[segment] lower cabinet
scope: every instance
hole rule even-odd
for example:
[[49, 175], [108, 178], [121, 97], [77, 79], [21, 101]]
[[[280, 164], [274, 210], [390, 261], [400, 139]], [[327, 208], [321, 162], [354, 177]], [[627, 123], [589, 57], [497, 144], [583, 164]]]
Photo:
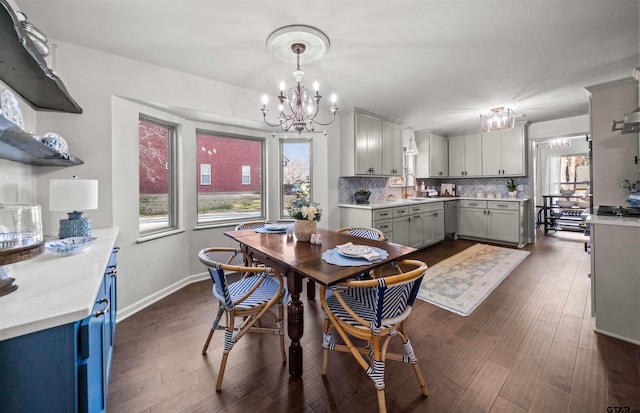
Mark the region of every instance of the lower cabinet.
[[116, 259], [117, 247], [112, 252], [91, 314], [84, 319], [68, 324], [43, 330], [6, 340], [0, 341], [0, 397], [3, 411], [12, 412], [105, 412], [112, 352], [114, 343], [116, 310]]
[[406, 205], [389, 208], [383, 208], [370, 210], [366, 209], [341, 207], [341, 226], [358, 226], [373, 227], [383, 231], [387, 240], [398, 244], [410, 246], [414, 248], [422, 248], [444, 240], [444, 202], [421, 203], [417, 202]]
[[526, 245], [526, 226], [523, 219], [524, 215], [523, 201], [496, 201], [474, 200], [460, 200], [459, 215], [458, 236], [464, 238], [475, 238], [516, 245], [520, 247]]

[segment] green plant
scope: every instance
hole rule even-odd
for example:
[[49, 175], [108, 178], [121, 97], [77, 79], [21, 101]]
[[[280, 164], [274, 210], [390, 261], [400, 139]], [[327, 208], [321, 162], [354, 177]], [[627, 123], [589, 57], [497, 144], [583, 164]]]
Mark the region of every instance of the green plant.
[[358, 195], [364, 195], [370, 192], [365, 188], [361, 187], [356, 191], [357, 196]]
[[506, 186], [509, 192], [513, 192], [517, 191], [517, 185], [513, 179], [514, 178], [512, 178], [507, 181], [506, 182]]

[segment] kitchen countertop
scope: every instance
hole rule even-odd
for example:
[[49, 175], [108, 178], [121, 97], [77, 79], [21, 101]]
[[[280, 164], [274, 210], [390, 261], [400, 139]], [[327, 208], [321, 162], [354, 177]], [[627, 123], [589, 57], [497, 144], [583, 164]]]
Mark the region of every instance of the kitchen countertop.
[[367, 204], [354, 204], [356, 203], [339, 204], [338, 207], [351, 208], [356, 208], [369, 210], [394, 207], [418, 204], [432, 203], [437, 202], [444, 202], [452, 200], [476, 200], [506, 202], [523, 202], [528, 201], [528, 198], [520, 199], [498, 198], [457, 197], [434, 197], [432, 198], [419, 198], [397, 199], [389, 201], [378, 201]]
[[610, 225], [617, 226], [636, 227], [640, 227], [640, 218], [636, 217], [628, 217], [606, 216], [591, 215], [586, 218], [586, 222], [589, 224], [600, 225]]
[[14, 292], [0, 298], [0, 341], [42, 330], [74, 322], [87, 317], [93, 308], [118, 232], [118, 227], [103, 229], [94, 229], [91, 235], [98, 239], [86, 250], [70, 256], [59, 256], [47, 250], [35, 258], [4, 266], [19, 288]]

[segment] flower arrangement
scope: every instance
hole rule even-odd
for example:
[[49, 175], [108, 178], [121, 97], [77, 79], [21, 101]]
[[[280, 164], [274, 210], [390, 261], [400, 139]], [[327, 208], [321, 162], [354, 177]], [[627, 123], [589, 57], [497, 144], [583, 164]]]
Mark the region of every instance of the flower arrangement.
[[291, 200], [287, 209], [288, 212], [291, 217], [297, 220], [312, 220], [319, 222], [321, 218], [322, 211], [318, 206], [320, 205], [316, 202], [310, 201], [308, 191], [302, 186], [300, 186], [295, 197]]
[[619, 186], [625, 189], [626, 191], [631, 192], [639, 192], [640, 190], [640, 180], [633, 182], [632, 183], [629, 179], [625, 179], [619, 183]]

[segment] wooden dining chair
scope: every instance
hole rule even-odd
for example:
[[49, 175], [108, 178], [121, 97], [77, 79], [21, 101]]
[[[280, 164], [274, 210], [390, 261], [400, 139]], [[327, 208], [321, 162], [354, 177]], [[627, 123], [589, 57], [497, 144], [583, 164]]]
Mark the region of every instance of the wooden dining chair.
[[[320, 286], [320, 300], [326, 316], [322, 343], [323, 349], [322, 375], [326, 375], [327, 371], [329, 350], [350, 353], [366, 372], [377, 390], [379, 412], [387, 412], [384, 392], [385, 360], [401, 361], [412, 365], [423, 395], [428, 397], [428, 390], [407, 333], [407, 321], [427, 266], [424, 262], [405, 259], [394, 265], [395, 273], [374, 279], [366, 280], [348, 280], [329, 288], [332, 293], [327, 294], [327, 287]], [[402, 341], [405, 354], [387, 353], [390, 338], [398, 336]], [[336, 330], [344, 343], [335, 343], [331, 333]], [[351, 338], [363, 340], [364, 344], [357, 346]]]
[[375, 228], [359, 227], [345, 227], [337, 230], [339, 232], [346, 232], [352, 235], [368, 239], [383, 241], [386, 239], [383, 232]]
[[263, 228], [267, 223], [267, 221], [254, 221], [250, 222], [247, 222], [239, 224], [235, 227], [235, 230], [241, 230], [252, 229]]
[[[228, 356], [235, 344], [247, 333], [259, 333], [279, 336], [282, 359], [286, 364], [286, 358], [284, 338], [284, 304], [288, 298], [288, 293], [284, 285], [282, 275], [275, 269], [264, 266], [238, 266], [230, 264], [239, 256], [245, 254], [239, 249], [221, 247], [204, 249], [199, 252], [198, 258], [207, 268], [213, 283], [212, 293], [219, 303], [217, 313], [201, 353], [206, 354], [213, 335], [216, 330], [224, 330], [224, 350], [216, 385], [216, 391], [220, 391]], [[261, 321], [256, 327], [256, 323], [267, 313], [275, 319], [275, 327], [269, 328], [263, 326]], [[234, 282], [229, 282], [228, 273], [237, 273], [240, 278]], [[236, 317], [241, 318], [242, 322], [236, 326]], [[223, 314], [225, 318], [224, 325], [220, 323]], [[222, 257], [218, 261], [213, 257]]]

